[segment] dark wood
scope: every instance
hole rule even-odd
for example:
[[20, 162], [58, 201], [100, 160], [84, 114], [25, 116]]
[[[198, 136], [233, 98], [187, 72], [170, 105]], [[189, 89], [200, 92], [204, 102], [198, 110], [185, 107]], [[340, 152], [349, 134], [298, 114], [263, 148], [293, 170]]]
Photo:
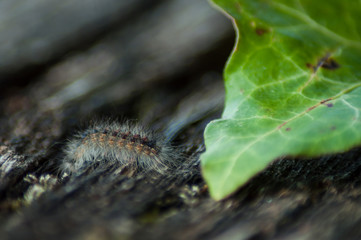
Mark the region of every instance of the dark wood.
[[[244, 239], [361, 239], [361, 187], [361, 149], [354, 149], [346, 153], [314, 159], [279, 159], [232, 196], [220, 202], [211, 199], [200, 171], [199, 156], [204, 149], [203, 132], [207, 123], [221, 115], [224, 98], [222, 69], [233, 45], [234, 35], [231, 22], [202, 0], [137, 1], [62, 1], [58, 3], [38, 0], [21, 1], [5, 0], [0, 5], [0, 93], [0, 239]], [[65, 176], [59, 172], [65, 143], [78, 129], [82, 129], [95, 119], [136, 119], [143, 124], [164, 133], [184, 155], [184, 160], [177, 167], [163, 174], [135, 172], [115, 163], [106, 162], [83, 173]]]

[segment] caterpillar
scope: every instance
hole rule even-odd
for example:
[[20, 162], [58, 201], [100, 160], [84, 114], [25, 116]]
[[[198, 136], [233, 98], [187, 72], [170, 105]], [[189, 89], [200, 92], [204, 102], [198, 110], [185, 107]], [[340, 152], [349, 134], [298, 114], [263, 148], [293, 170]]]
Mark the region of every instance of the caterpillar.
[[180, 159], [180, 154], [163, 136], [153, 131], [149, 130], [138, 124], [133, 124], [128, 121], [121, 123], [114, 121], [103, 121], [101, 122], [96, 122], [83, 131], [78, 132], [73, 138], [69, 140], [65, 148], [65, 156], [60, 167], [62, 171], [70, 174], [83, 171], [90, 166], [97, 163], [101, 164], [107, 161], [117, 163], [142, 171], [152, 170], [161, 173], [175, 166]]

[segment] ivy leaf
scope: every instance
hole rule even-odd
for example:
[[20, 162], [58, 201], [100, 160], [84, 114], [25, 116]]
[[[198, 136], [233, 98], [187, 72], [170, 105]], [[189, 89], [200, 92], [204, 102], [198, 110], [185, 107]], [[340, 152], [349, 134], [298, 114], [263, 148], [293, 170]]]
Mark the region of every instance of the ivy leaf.
[[226, 92], [225, 108], [221, 119], [213, 121], [208, 125], [205, 131], [206, 152], [201, 156], [202, 173], [209, 186], [212, 197], [217, 200], [221, 199], [229, 195], [266, 167], [272, 161], [282, 156], [312, 156], [345, 151], [361, 143], [361, 2], [350, 0], [343, 1], [335, 0], [322, 1], [306, 0], [214, 0], [215, 3], [232, 17], [237, 34], [237, 41], [224, 73]]

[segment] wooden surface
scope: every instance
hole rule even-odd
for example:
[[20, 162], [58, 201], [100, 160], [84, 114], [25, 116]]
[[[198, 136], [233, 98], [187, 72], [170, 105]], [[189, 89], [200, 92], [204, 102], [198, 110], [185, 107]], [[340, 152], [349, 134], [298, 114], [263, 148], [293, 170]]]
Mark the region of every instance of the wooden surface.
[[[0, 5], [0, 239], [236, 239], [361, 239], [361, 149], [354, 149], [346, 153], [314, 159], [279, 159], [230, 198], [216, 203], [210, 198], [199, 169], [199, 154], [204, 151], [203, 132], [205, 125], [211, 120], [219, 117], [222, 111], [224, 96], [222, 69], [233, 45], [234, 35], [231, 22], [202, 0], [137, 1], [68, 1], [54, 2], [39, 0], [20, 1], [4, 0]], [[175, 139], [173, 143], [183, 152], [185, 159], [177, 168], [163, 174], [124, 173], [124, 166], [106, 163], [83, 174], [65, 177], [58, 172], [66, 142], [78, 129], [84, 129], [93, 119], [134, 119]]]

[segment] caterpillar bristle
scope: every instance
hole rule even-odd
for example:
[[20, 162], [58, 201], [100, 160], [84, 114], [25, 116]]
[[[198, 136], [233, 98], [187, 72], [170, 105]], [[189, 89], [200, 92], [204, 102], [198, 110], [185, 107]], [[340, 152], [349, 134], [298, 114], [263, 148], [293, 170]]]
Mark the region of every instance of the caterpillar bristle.
[[69, 174], [79, 173], [96, 164], [109, 163], [121, 164], [139, 171], [150, 171], [163, 173], [170, 169], [174, 168], [180, 160], [180, 156], [179, 151], [174, 148], [163, 136], [150, 130], [146, 130], [143, 126], [128, 121], [121, 123], [114, 121], [99, 121], [92, 124], [86, 129], [74, 135], [72, 139], [68, 141], [65, 152], [65, 156], [60, 167], [62, 172]]

